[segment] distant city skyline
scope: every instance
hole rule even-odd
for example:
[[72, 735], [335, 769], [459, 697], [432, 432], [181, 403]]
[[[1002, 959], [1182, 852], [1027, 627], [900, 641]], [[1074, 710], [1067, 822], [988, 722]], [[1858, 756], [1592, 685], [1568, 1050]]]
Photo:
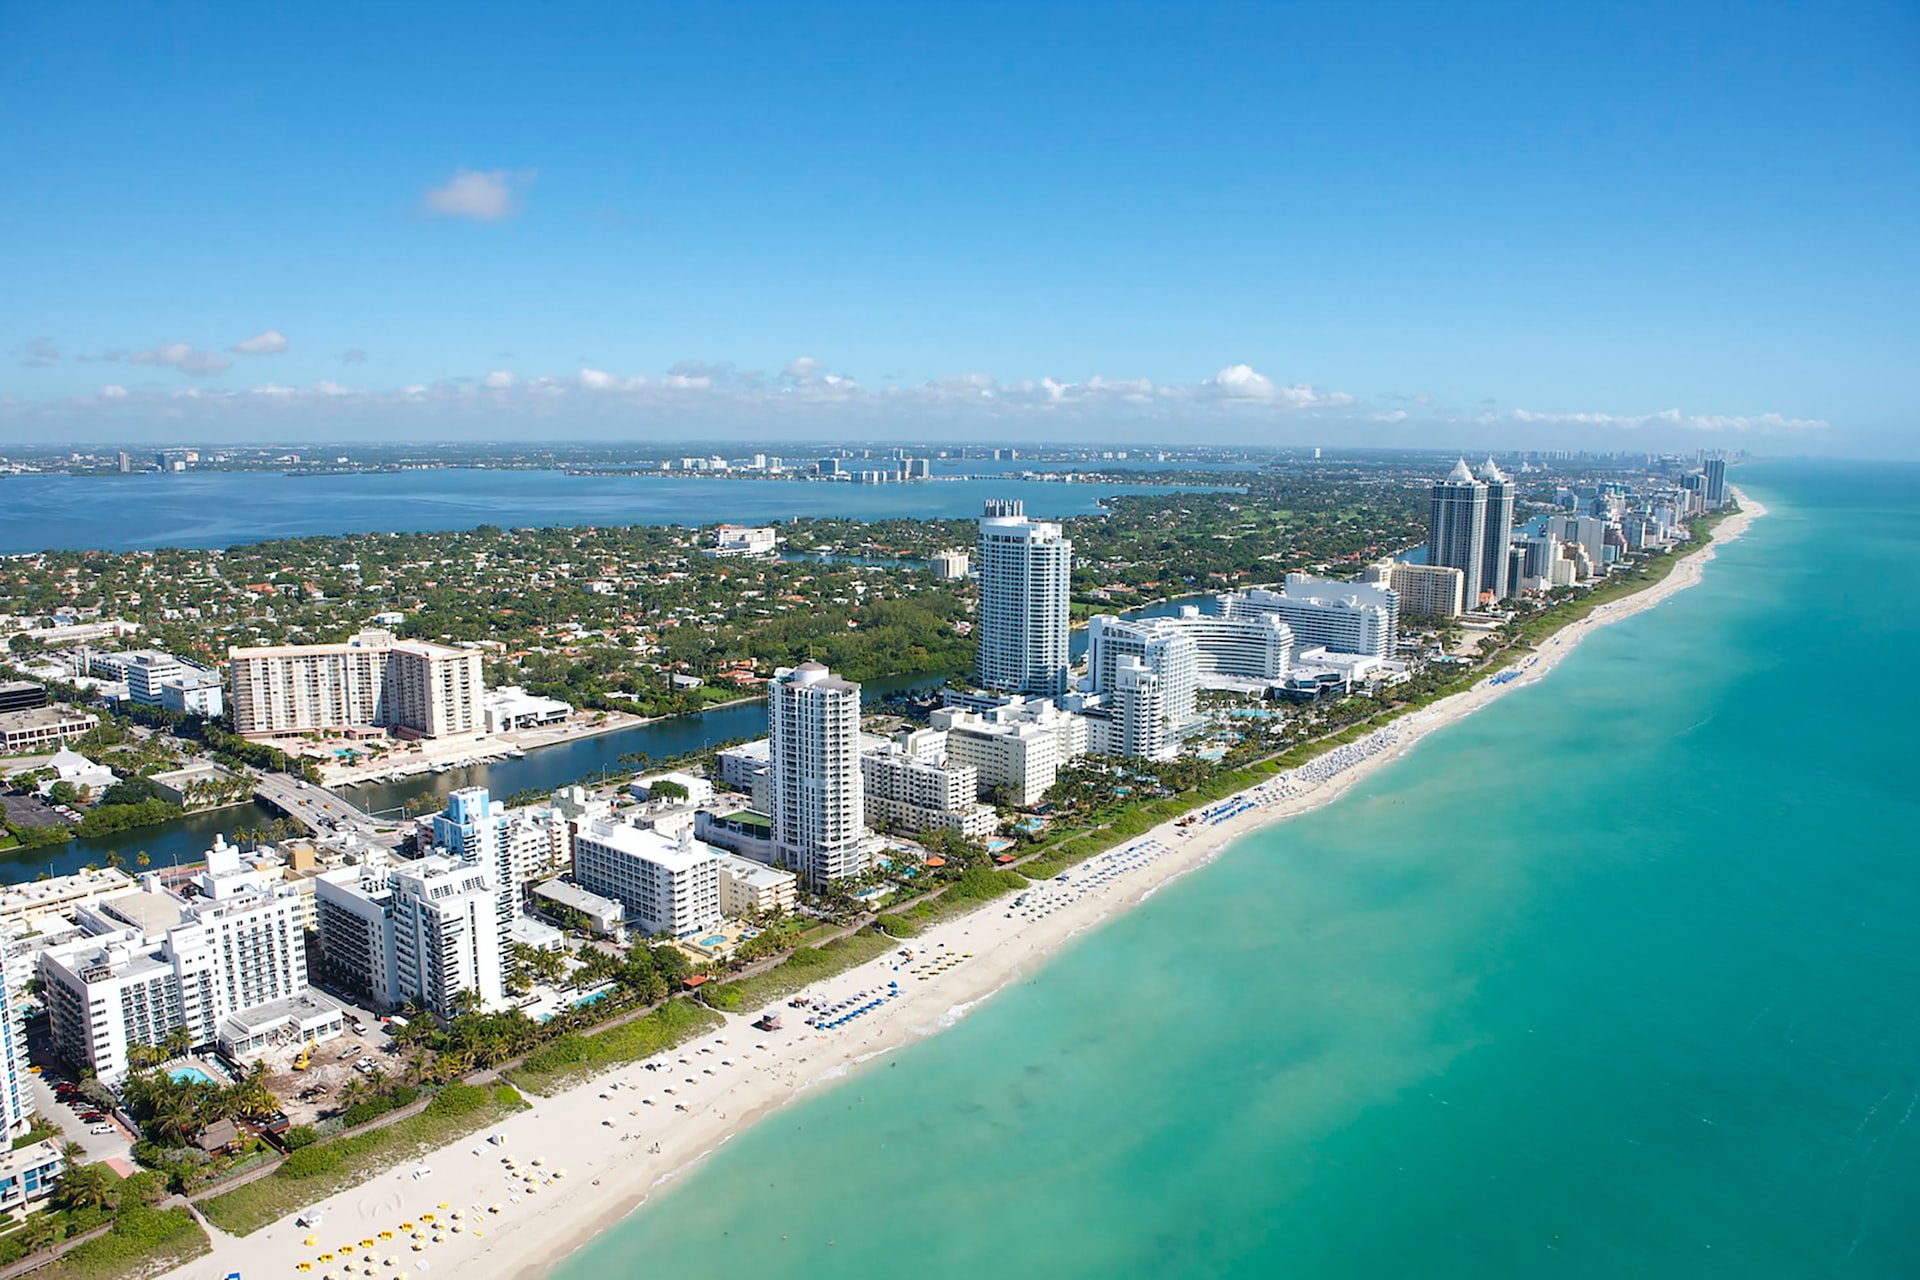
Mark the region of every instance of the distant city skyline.
[[674, 13], [579, 5], [560, 23], [431, 3], [369, 15], [288, 16], [225, 3], [175, 12], [11, 7], [0, 15], [0, 75], [16, 120], [0, 147], [15, 199], [0, 207], [0, 235], [17, 250], [0, 269], [0, 443], [192, 440], [973, 439], [1526, 449], [1744, 447], [1763, 454], [1920, 455], [1903, 368], [1919, 345], [1920, 258], [1909, 219], [1920, 171], [1920, 17], [1907, 5], [1866, 2], [1792, 8], [1234, 5], [1116, 10], [1094, 6], [738, 8]]

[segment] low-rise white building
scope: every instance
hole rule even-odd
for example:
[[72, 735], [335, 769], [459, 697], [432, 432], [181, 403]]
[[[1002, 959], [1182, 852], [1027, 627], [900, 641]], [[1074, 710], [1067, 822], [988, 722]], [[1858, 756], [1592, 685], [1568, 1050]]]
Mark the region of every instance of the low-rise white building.
[[0, 713], [0, 753], [18, 754], [45, 749], [82, 736], [100, 725], [97, 715], [58, 704]]
[[765, 916], [792, 911], [796, 905], [798, 879], [793, 873], [736, 855], [721, 853], [720, 858], [722, 910], [727, 918], [742, 919], [757, 915]]
[[[698, 807], [710, 803], [714, 795], [713, 785], [707, 779], [682, 771], [674, 771], [635, 779], [628, 787], [629, 794], [639, 800], [674, 799], [687, 805]], [[669, 784], [665, 791], [657, 795], [656, 791], [660, 783]], [[670, 795], [677, 788], [683, 795]]]
[[224, 710], [223, 684], [220, 675], [211, 671], [191, 671], [163, 681], [159, 687], [159, 706], [169, 711], [211, 719], [221, 716]]
[[970, 563], [967, 551], [956, 549], [948, 549], [936, 553], [932, 558], [930, 564], [934, 573], [943, 580], [958, 581], [967, 578]]
[[0, 1215], [9, 1215], [18, 1210], [24, 1210], [47, 1197], [55, 1190], [67, 1166], [59, 1144], [47, 1138], [12, 1150], [0, 1150]]
[[482, 697], [482, 707], [486, 730], [491, 735], [563, 723], [573, 712], [573, 707], [565, 701], [533, 694], [519, 686], [501, 686], [487, 690]]
[[723, 524], [716, 528], [714, 544], [708, 553], [717, 557], [770, 555], [776, 548], [778, 539], [774, 528], [741, 526]]

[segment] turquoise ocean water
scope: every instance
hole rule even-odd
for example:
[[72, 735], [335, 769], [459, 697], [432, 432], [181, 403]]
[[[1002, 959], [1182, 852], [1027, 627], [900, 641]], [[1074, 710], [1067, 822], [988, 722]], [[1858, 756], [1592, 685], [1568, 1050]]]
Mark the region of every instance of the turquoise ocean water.
[[1920, 469], [1751, 466], [1737, 477], [1775, 508], [1689, 592], [1591, 638], [1549, 678], [1436, 735], [1333, 806], [1254, 835], [938, 1035], [775, 1114], [561, 1266], [563, 1280], [658, 1274], [797, 1276], [1668, 1277], [1920, 1276], [1920, 815], [1914, 769], [1920, 618]]

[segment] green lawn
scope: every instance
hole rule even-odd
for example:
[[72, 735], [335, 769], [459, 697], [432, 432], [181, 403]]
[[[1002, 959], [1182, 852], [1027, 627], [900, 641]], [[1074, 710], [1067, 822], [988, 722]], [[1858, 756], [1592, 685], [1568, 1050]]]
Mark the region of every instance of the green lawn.
[[672, 999], [646, 1016], [591, 1034], [568, 1033], [529, 1054], [522, 1064], [506, 1073], [517, 1086], [531, 1093], [550, 1095], [609, 1066], [641, 1060], [720, 1026], [724, 1020], [714, 1011], [687, 999]]
[[883, 954], [896, 946], [896, 940], [868, 928], [821, 947], [802, 947], [777, 966], [762, 973], [717, 985], [717, 989], [709, 988], [706, 998], [718, 1007], [750, 1013], [784, 998], [815, 982], [827, 979]]
[[198, 1203], [203, 1214], [219, 1228], [242, 1236], [462, 1136], [503, 1120], [526, 1105], [516, 1091], [507, 1085], [487, 1087], [457, 1084], [447, 1086], [419, 1113], [384, 1127], [332, 1139], [294, 1151], [274, 1174]]
[[108, 1234], [86, 1242], [42, 1268], [35, 1270], [31, 1275], [56, 1280], [127, 1280], [165, 1273], [211, 1250], [207, 1235], [184, 1207], [161, 1210], [142, 1207], [121, 1212]]

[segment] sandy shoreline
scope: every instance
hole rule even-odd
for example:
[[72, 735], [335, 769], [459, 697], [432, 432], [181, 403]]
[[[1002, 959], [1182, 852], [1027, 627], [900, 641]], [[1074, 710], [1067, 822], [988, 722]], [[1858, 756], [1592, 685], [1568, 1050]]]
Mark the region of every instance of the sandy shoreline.
[[[478, 1264], [478, 1274], [531, 1279], [551, 1272], [574, 1250], [628, 1214], [654, 1190], [763, 1116], [816, 1086], [835, 1082], [869, 1059], [939, 1031], [987, 997], [1040, 965], [1070, 939], [1213, 858], [1248, 832], [1330, 802], [1434, 730], [1544, 676], [1591, 631], [1644, 611], [1701, 580], [1712, 546], [1686, 554], [1660, 585], [1602, 607], [1552, 636], [1501, 685], [1486, 680], [1206, 811], [1245, 807], [1223, 819], [1182, 828], [1171, 822], [1073, 869], [1068, 882], [1035, 884], [1021, 909], [1000, 901], [913, 938], [914, 959], [891, 953], [808, 990], [818, 1001], [840, 1001], [863, 991], [880, 1006], [833, 1030], [815, 1031], [785, 1008], [786, 1030], [768, 1034], [749, 1026], [759, 1009], [728, 1017], [727, 1026], [647, 1064], [631, 1064], [551, 1097], [497, 1127], [428, 1155], [424, 1177], [413, 1161], [321, 1203], [323, 1223], [315, 1233], [287, 1219], [241, 1239], [213, 1233], [214, 1250], [171, 1275], [368, 1278], [441, 1277]], [[462, 1226], [413, 1250], [414, 1241], [398, 1227], [431, 1212], [445, 1226], [456, 1209]], [[1743, 509], [1716, 529], [1715, 544], [1739, 538], [1766, 508], [1736, 490]], [[396, 1234], [373, 1249], [317, 1261], [339, 1244], [378, 1238], [383, 1229]]]

